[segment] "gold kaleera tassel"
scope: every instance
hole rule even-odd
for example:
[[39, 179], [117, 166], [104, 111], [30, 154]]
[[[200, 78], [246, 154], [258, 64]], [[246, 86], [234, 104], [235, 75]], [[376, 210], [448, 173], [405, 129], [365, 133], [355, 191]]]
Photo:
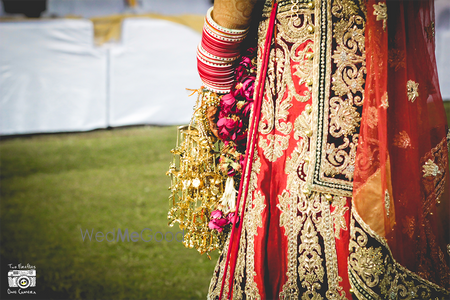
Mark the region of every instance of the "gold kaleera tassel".
[[[172, 178], [170, 189], [171, 193], [169, 197], [170, 209], [168, 213], [169, 226], [179, 223], [181, 229], [186, 230], [183, 243], [187, 248], [195, 248], [201, 253], [208, 253], [217, 249], [221, 249], [225, 241], [223, 232], [219, 233], [209, 228], [209, 214], [219, 206], [221, 197], [224, 190], [225, 177], [220, 172], [217, 166], [220, 149], [218, 142], [210, 130], [208, 120], [205, 114], [209, 106], [219, 106], [220, 96], [212, 92], [200, 89], [196, 91], [199, 95], [194, 110], [194, 115], [189, 125], [179, 127], [176, 148], [171, 151], [174, 156], [167, 173]], [[230, 197], [226, 197], [227, 207], [235, 209], [235, 198], [234, 181], [231, 181], [228, 188]]]
[[237, 191], [234, 187], [234, 181], [233, 176], [229, 176], [226, 181], [224, 192], [220, 200], [222, 207], [223, 205], [224, 213], [233, 212], [236, 210], [236, 195]]

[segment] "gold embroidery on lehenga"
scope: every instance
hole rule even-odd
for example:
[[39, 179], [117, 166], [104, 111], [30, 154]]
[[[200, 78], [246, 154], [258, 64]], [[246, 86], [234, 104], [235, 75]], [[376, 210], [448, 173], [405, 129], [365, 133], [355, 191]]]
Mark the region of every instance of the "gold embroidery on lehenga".
[[360, 124], [361, 118], [355, 106], [339, 97], [335, 97], [330, 100], [330, 129], [329, 129], [332, 136], [337, 138], [343, 136], [347, 136], [355, 133], [357, 128]]
[[422, 168], [423, 168], [423, 177], [427, 177], [431, 176], [435, 177], [439, 174], [442, 174], [441, 169], [440, 171], [439, 166], [434, 163], [431, 159], [428, 159], [428, 161], [426, 161]]
[[[307, 27], [311, 25], [312, 21], [312, 11], [303, 8], [296, 11], [302, 15], [302, 22], [298, 19], [291, 19], [289, 16], [291, 12], [283, 13], [278, 15], [277, 19], [280, 24], [277, 28], [276, 43], [277, 47], [271, 50], [268, 68], [268, 76], [266, 82], [266, 92], [263, 100], [261, 121], [259, 125], [259, 132], [268, 136], [259, 140], [259, 145], [263, 150], [263, 154], [270, 162], [274, 162], [283, 155], [283, 151], [289, 146], [289, 135], [292, 130], [292, 123], [286, 122], [292, 103], [293, 98], [299, 101], [304, 102], [310, 99], [311, 93], [309, 89], [305, 88], [308, 78], [312, 72], [312, 67], [313, 63], [309, 57], [312, 52], [312, 44], [313, 34], [308, 32]], [[291, 65], [292, 61], [296, 63], [294, 67], [294, 74], [291, 73]], [[304, 87], [303, 93], [299, 94], [299, 90], [296, 85]], [[294, 77], [299, 77], [298, 82], [294, 83]], [[301, 48], [299, 47], [306, 43], [305, 47]]]
[[[350, 139], [346, 137], [343, 140], [345, 143], [336, 148], [335, 144], [331, 143], [327, 145], [326, 152], [328, 157], [328, 161], [324, 161], [323, 170], [324, 170], [324, 174], [334, 176], [341, 174], [350, 180], [354, 179], [353, 178], [354, 170], [354, 165], [356, 157], [356, 149], [359, 135], [355, 134], [350, 141]], [[349, 153], [346, 152], [349, 151]]]
[[438, 201], [444, 192], [446, 177], [449, 169], [448, 166], [448, 158], [446, 149], [446, 138], [443, 138], [441, 142], [439, 143], [427, 153], [425, 155], [421, 160], [423, 176], [422, 184], [423, 184], [425, 196], [424, 208], [423, 210], [425, 215], [431, 212], [431, 209], [435, 201]]
[[351, 231], [349, 265], [349, 279], [355, 294], [360, 299], [369, 300], [380, 299], [388, 299], [409, 300], [413, 299], [442, 300], [446, 299], [450, 296], [449, 292], [433, 283], [422, 278], [400, 265], [393, 257], [388, 245], [384, 239], [380, 237], [367, 226], [358, 214], [353, 207], [351, 222]]
[[411, 147], [411, 140], [407, 132], [405, 131], [401, 131], [395, 135], [393, 144], [398, 147], [401, 148], [406, 149], [410, 147]]
[[376, 16], [376, 20], [378, 21], [382, 20], [383, 22], [383, 30], [386, 31], [388, 15], [387, 12], [387, 7], [386, 3], [380, 2], [378, 4], [374, 4], [373, 6], [374, 8], [374, 12], [372, 13]]
[[385, 211], [386, 215], [389, 219], [390, 215], [390, 203], [391, 201], [390, 196], [388, 190], [385, 190], [385, 199], [384, 197]]
[[319, 193], [321, 202], [321, 221], [318, 217], [318, 222], [317, 226], [324, 240], [324, 254], [326, 266], [328, 289], [325, 295], [327, 299], [347, 300], [346, 294], [342, 287], [338, 283], [343, 280], [338, 274], [338, 270], [335, 234], [333, 228], [333, 220], [330, 211], [330, 205], [327, 196]]
[[[298, 298], [299, 292], [297, 284], [297, 264], [296, 260], [297, 256], [297, 237], [300, 227], [301, 221], [297, 215], [297, 206], [292, 204], [292, 200], [288, 192], [285, 189], [278, 198], [279, 202], [277, 206], [281, 210], [280, 219], [280, 226], [285, 227], [285, 234], [288, 239], [287, 262], [287, 282], [283, 285], [282, 290], [279, 295], [280, 299], [289, 299], [292, 297]], [[293, 199], [296, 200], [295, 194]]]
[[408, 100], [412, 102], [413, 103], [419, 96], [418, 90], [419, 86], [419, 84], [412, 80], [408, 80], [406, 88], [407, 88], [407, 92]]
[[362, 96], [364, 92], [363, 86], [365, 81], [364, 29], [364, 19], [358, 15], [358, 6], [352, 1], [334, 1], [332, 11], [334, 15], [341, 18], [335, 26], [334, 33], [334, 37], [337, 45], [332, 56], [336, 65], [336, 70], [332, 76], [332, 89], [336, 95], [329, 100], [330, 119], [329, 128], [329, 134], [334, 138], [339, 138], [343, 137], [343, 144], [327, 143], [326, 162], [324, 165], [324, 174], [334, 176], [343, 172], [345, 177], [351, 179], [353, 170], [342, 166], [350, 165], [354, 162], [352, 150], [356, 148], [354, 142], [358, 139], [347, 139], [348, 136], [356, 133], [360, 123], [361, 117], [357, 107], [362, 105]]
[[[337, 259], [335, 244], [335, 235], [333, 231], [333, 221], [338, 219], [335, 214], [335, 219], [331, 216], [329, 203], [326, 196], [319, 193], [303, 192], [307, 187], [305, 175], [309, 167], [310, 159], [309, 145], [311, 137], [308, 133], [312, 130], [312, 107], [308, 104], [302, 114], [297, 117], [294, 123], [294, 138], [298, 141], [296, 147], [286, 161], [285, 172], [287, 176], [286, 188], [278, 198], [278, 208], [281, 212], [280, 217], [280, 226], [284, 227], [288, 242], [287, 265], [287, 281], [283, 286], [280, 295], [280, 299], [299, 299], [299, 292], [298, 279], [303, 290], [300, 299], [323, 299], [322, 295], [326, 295], [328, 299], [345, 299], [345, 293], [339, 285], [340, 277], [338, 276]], [[324, 292], [323, 287], [325, 273], [328, 285], [328, 290]], [[319, 235], [323, 240], [323, 247], [319, 240]], [[301, 243], [297, 244], [299, 234]], [[346, 210], [342, 208], [337, 214]]]
[[345, 218], [345, 214], [349, 209], [350, 208], [346, 206], [346, 198], [341, 196], [337, 196], [332, 203], [332, 206], [334, 209], [331, 215], [334, 225], [335, 238], [340, 239], [341, 234], [341, 230], [346, 231], [348, 230], [347, 225]]
[[283, 286], [280, 295], [280, 299], [290, 299], [291, 297], [298, 298], [299, 292], [297, 281], [298, 268], [297, 257], [297, 238], [301, 228], [301, 224], [305, 221], [306, 214], [298, 215], [298, 211], [304, 212], [308, 205], [306, 197], [302, 192], [304, 182], [298, 174], [303, 173], [303, 169], [307, 168], [309, 152], [308, 151], [309, 137], [304, 133], [311, 128], [311, 110], [307, 109], [294, 121], [294, 138], [298, 140], [297, 146], [286, 161], [285, 173], [287, 174], [287, 181], [286, 188], [278, 198], [279, 204], [276, 205], [281, 210], [280, 219], [280, 226], [285, 228], [285, 234], [288, 240], [287, 267], [287, 281]]
[[247, 250], [245, 251], [247, 256], [246, 261], [246, 274], [245, 293], [248, 299], [260, 299], [259, 291], [254, 278], [256, 275], [254, 257], [255, 257], [254, 242], [258, 227], [262, 227], [262, 215], [265, 208], [265, 199], [261, 192], [257, 190], [257, 182], [260, 171], [261, 165], [257, 150], [255, 150], [255, 156], [256, 158], [253, 164], [253, 168], [251, 178], [248, 196], [247, 200], [250, 204], [246, 213], [247, 215], [245, 225], [248, 238], [247, 239]]
[[366, 69], [365, 56], [365, 6], [356, 0], [339, 0], [327, 1], [323, 0], [316, 3], [316, 28], [314, 56], [315, 65], [312, 104], [314, 121], [317, 125], [313, 128], [311, 150], [313, 154], [311, 167], [308, 172], [307, 177], [309, 190], [343, 196], [351, 196], [354, 165], [363, 100]]
[[[232, 299], [239, 300], [243, 299], [244, 295], [242, 287], [242, 283], [247, 284], [247, 278], [245, 278], [245, 267], [247, 263], [246, 256], [249, 250], [247, 240], [248, 239], [247, 224], [243, 224], [242, 232], [239, 243], [239, 248], [236, 263], [234, 275], [232, 295], [233, 295]], [[246, 204], [247, 209], [250, 205], [249, 200]], [[227, 273], [230, 273], [230, 268], [229, 268]], [[225, 294], [227, 294], [227, 290]], [[254, 258], [254, 252], [253, 255]]]
[[311, 295], [317, 297], [317, 293], [316, 289], [319, 290], [324, 280], [324, 276], [325, 272], [322, 265], [323, 260], [322, 253], [317, 234], [310, 216], [308, 216], [303, 224], [303, 228], [301, 231], [299, 250], [300, 255], [298, 259], [299, 263], [298, 275], [302, 285], [308, 290], [302, 295], [302, 299], [311, 299]]
[[270, 134], [268, 136], [267, 134], [267, 139], [260, 139], [259, 142], [259, 146], [263, 149], [263, 153], [266, 158], [267, 159], [271, 162], [274, 162], [283, 155], [283, 151], [287, 149], [289, 145], [289, 136], [286, 136]]

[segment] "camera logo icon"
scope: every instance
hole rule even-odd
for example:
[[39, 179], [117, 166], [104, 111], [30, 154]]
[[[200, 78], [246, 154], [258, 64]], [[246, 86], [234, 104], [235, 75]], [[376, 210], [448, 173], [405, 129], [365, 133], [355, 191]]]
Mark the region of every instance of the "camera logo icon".
[[9, 287], [18, 287], [24, 289], [28, 288], [29, 287], [35, 287], [36, 285], [36, 270], [16, 270], [12, 271], [8, 271], [8, 279]]

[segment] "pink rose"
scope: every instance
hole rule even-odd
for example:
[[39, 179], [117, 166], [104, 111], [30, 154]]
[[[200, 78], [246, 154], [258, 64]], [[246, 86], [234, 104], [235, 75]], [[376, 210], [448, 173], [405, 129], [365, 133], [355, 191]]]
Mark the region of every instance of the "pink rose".
[[254, 76], [250, 76], [246, 78], [239, 84], [235, 87], [240, 87], [235, 90], [236, 91], [231, 91], [231, 93], [235, 98], [239, 98], [241, 97], [248, 101], [253, 100], [254, 88], [255, 77]]
[[250, 69], [251, 65], [251, 59], [247, 56], [242, 56], [239, 65], [240, 66], [244, 67], [246, 69]]
[[235, 224], [239, 223], [239, 216], [234, 212], [230, 212], [227, 216], [227, 218], [231, 224]]
[[237, 136], [237, 131], [241, 129], [243, 125], [241, 120], [235, 120], [231, 118], [221, 118], [217, 123], [219, 137], [224, 140], [235, 140]]
[[235, 77], [238, 82], [243, 78], [248, 75], [247, 68], [243, 65], [240, 64], [236, 67], [235, 72]]
[[228, 219], [224, 218], [219, 218], [221, 219], [211, 219], [211, 220], [208, 225], [209, 228], [213, 230], [215, 229], [219, 232], [222, 232], [223, 228], [227, 225], [231, 223], [230, 222]]
[[233, 110], [234, 107], [236, 103], [236, 99], [230, 94], [226, 94], [221, 98], [220, 105], [220, 111], [223, 116], [230, 114]]
[[242, 115], [247, 118], [249, 118], [250, 113], [253, 106], [253, 100], [249, 101], [242, 107]]
[[222, 218], [223, 214], [224, 213], [220, 210], [215, 210], [211, 212], [211, 218], [213, 219], [217, 219]]

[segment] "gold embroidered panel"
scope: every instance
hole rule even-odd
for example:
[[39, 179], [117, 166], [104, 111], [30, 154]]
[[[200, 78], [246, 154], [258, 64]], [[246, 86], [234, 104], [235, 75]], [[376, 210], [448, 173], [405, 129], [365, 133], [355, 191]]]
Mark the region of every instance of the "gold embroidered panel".
[[425, 156], [421, 158], [422, 170], [422, 184], [424, 188], [424, 215], [429, 214], [435, 201], [438, 201], [444, 192], [447, 172], [449, 170], [446, 145], [446, 137], [441, 142], [429, 151]]
[[384, 239], [378, 236], [368, 227], [357, 213], [353, 210], [352, 212], [350, 246], [349, 267], [349, 279], [355, 294], [357, 298], [362, 300], [389, 299], [399, 299], [410, 300], [415, 299], [428, 300], [440, 300], [449, 299], [450, 293], [437, 285], [420, 277], [402, 266], [394, 259], [390, 250]]
[[343, 196], [351, 196], [353, 186], [352, 182], [356, 152], [356, 147], [358, 142], [363, 100], [366, 69], [365, 54], [365, 3], [361, 0], [337, 0], [331, 1], [322, 0], [316, 1], [315, 14], [315, 39], [312, 99], [313, 115], [313, 124], [316, 124], [311, 141], [311, 159], [313, 167], [309, 169], [307, 179], [308, 188], [315, 191]]
[[[298, 11], [314, 8], [314, 26], [309, 29], [314, 34], [313, 66], [311, 71], [307, 74], [300, 74], [305, 76], [304, 80], [311, 86], [312, 95], [313, 121], [316, 126], [312, 133], [310, 149], [312, 166], [309, 170], [307, 176], [307, 186], [308, 190], [343, 196], [351, 196], [353, 187], [352, 183], [362, 110], [366, 70], [365, 43], [366, 5], [364, 0], [298, 0], [296, 10], [291, 1], [279, 1], [278, 8], [278, 13]], [[271, 1], [266, 1], [263, 11], [263, 17], [268, 17], [271, 10]], [[377, 122], [375, 114], [372, 122]], [[283, 145], [282, 141], [272, 141]]]

